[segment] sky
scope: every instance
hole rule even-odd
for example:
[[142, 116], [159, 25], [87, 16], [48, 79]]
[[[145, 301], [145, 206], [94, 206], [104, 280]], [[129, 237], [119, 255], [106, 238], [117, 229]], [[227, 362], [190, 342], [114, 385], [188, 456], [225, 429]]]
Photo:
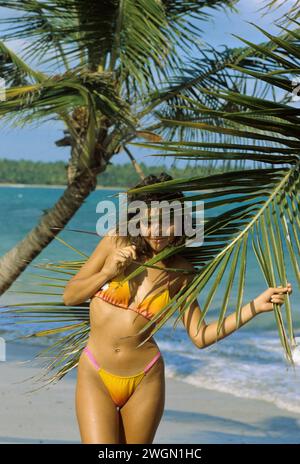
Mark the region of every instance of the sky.
[[[271, 33], [276, 33], [280, 31], [274, 22], [286, 11], [290, 5], [295, 4], [295, 0], [286, 0], [281, 8], [277, 10], [273, 10], [264, 16], [258, 10], [269, 2], [260, 0], [240, 0], [237, 6], [239, 13], [210, 10], [212, 15], [208, 21], [197, 23], [202, 30], [202, 37], [205, 42], [221, 50], [223, 45], [232, 46], [240, 46], [244, 43], [232, 35], [234, 34], [257, 44], [267, 38], [250, 23], [251, 22], [261, 27]], [[56, 147], [55, 141], [63, 137], [63, 123], [56, 121], [49, 121], [39, 126], [28, 126], [24, 128], [13, 128], [0, 126], [1, 145], [0, 158], [15, 159], [24, 159], [36, 161], [62, 161], [67, 162], [69, 157], [69, 148]], [[150, 157], [148, 149], [130, 148], [138, 162], [144, 161], [147, 165], [163, 164], [170, 165], [171, 161], [160, 157]], [[123, 152], [113, 157], [112, 163], [128, 163], [128, 156]], [[22, 49], [23, 43], [19, 40], [7, 43], [16, 53]], [[6, 17], [7, 9], [0, 8], [0, 18]], [[182, 160], [181, 165], [185, 165]]]

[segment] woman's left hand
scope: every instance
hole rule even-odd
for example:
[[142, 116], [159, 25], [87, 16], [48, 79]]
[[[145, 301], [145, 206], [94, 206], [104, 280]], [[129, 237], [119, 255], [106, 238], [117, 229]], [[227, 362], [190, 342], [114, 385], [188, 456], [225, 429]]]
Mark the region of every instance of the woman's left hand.
[[285, 299], [285, 294], [289, 294], [292, 293], [292, 286], [289, 282], [286, 287], [278, 286], [280, 287], [270, 287], [264, 292], [256, 298], [254, 299], [255, 311], [260, 313], [263, 312], [267, 312], [273, 310], [275, 303], [280, 305], [284, 303]]

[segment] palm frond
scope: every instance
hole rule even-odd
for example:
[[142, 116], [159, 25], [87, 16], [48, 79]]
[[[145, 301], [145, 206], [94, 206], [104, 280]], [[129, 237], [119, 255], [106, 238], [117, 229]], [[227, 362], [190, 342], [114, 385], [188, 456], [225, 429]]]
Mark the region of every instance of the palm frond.
[[[299, 260], [299, 218], [296, 212], [299, 207], [299, 196], [296, 189], [300, 181], [299, 108], [289, 105], [247, 95], [236, 92], [201, 89], [202, 91], [235, 104], [242, 104], [244, 110], [227, 112], [212, 109], [193, 101], [193, 110], [198, 117], [209, 115], [215, 123], [209, 124], [194, 122], [194, 118], [183, 120], [161, 120], [166, 125], [176, 126], [179, 128], [183, 125], [201, 130], [210, 130], [217, 134], [230, 134], [232, 138], [230, 145], [180, 141], [136, 144], [145, 147], [166, 150], [171, 157], [197, 160], [214, 159], [246, 160], [253, 163], [262, 162], [268, 165], [282, 165], [287, 167], [248, 169], [206, 178], [183, 178], [128, 191], [137, 193], [142, 191], [155, 192], [181, 191], [188, 192], [196, 190], [211, 189], [205, 196], [198, 194], [193, 199], [215, 199], [205, 203], [206, 210], [222, 204], [225, 208], [227, 191], [235, 191], [235, 199], [240, 206], [227, 211], [221, 215], [209, 218], [205, 222], [205, 241], [201, 247], [191, 247], [181, 251], [199, 270], [199, 275], [207, 278], [194, 279], [195, 287], [194, 295], [201, 294], [201, 290], [211, 282], [211, 289], [204, 307], [205, 315], [226, 268], [230, 269], [223, 302], [220, 310], [218, 327], [221, 328], [234, 280], [234, 269], [238, 267], [243, 268], [243, 262], [239, 260], [239, 253], [234, 251], [243, 245], [244, 251], [240, 256], [245, 256], [245, 248], [252, 244], [258, 263], [268, 286], [287, 285], [286, 267], [289, 263], [300, 288], [300, 279], [297, 256]], [[281, 68], [281, 77], [274, 73], [255, 72], [241, 66], [231, 66], [241, 73], [255, 77], [269, 83], [272, 87], [287, 90], [292, 90], [290, 77], [300, 72], [299, 48], [292, 46], [288, 40], [276, 38], [266, 33], [279, 46], [281, 51], [272, 52], [272, 58]], [[291, 348], [295, 343], [290, 302], [287, 296], [286, 313], [286, 327], [278, 306], [274, 308], [275, 317], [280, 338], [287, 360], [293, 364]], [[239, 321], [242, 295], [241, 279], [238, 288], [236, 316]], [[217, 124], [219, 120], [235, 122], [236, 128], [221, 127]], [[266, 142], [263, 150], [252, 143], [262, 139]], [[162, 310], [166, 320], [173, 309], [166, 308]], [[148, 337], [152, 337], [158, 328], [154, 328]], [[236, 137], [244, 141], [234, 143]], [[188, 304], [184, 304], [183, 311], [188, 308]], [[233, 259], [231, 263], [229, 258], [232, 253]], [[247, 41], [247, 45], [256, 46]], [[147, 324], [146, 331], [151, 325]]]
[[5, 78], [6, 86], [15, 86], [24, 84], [29, 83], [29, 81], [37, 82], [41, 82], [47, 77], [41, 72], [37, 71], [33, 69], [10, 49], [0, 40], [0, 75], [4, 80]]
[[[289, 51], [299, 50], [299, 40], [300, 36], [299, 27], [289, 30], [282, 26], [278, 26], [281, 32], [276, 36], [265, 32], [267, 40], [258, 45], [235, 36], [244, 41], [245, 47], [226, 48], [220, 52], [208, 44], [205, 48], [199, 48], [197, 59], [192, 59], [180, 69], [178, 74], [169, 76], [167, 81], [147, 96], [144, 107], [138, 115], [142, 118], [152, 111], [156, 120], [144, 125], [145, 129], [154, 130], [166, 140], [183, 139], [190, 142], [197, 139], [214, 142], [218, 140], [219, 133], [196, 132], [184, 125], [172, 126], [167, 126], [160, 121], [170, 119], [184, 122], [187, 119], [197, 122], [215, 123], [222, 126], [226, 123], [221, 119], [212, 118], [210, 113], [195, 114], [193, 110], [194, 104], [202, 105], [212, 110], [227, 111], [231, 112], [249, 109], [240, 101], [223, 100], [215, 91], [229, 91], [246, 94], [250, 97], [263, 98], [270, 96], [275, 101], [285, 101], [287, 94], [282, 95], [274, 91], [273, 81], [258, 79], [258, 73], [262, 73], [266, 76], [279, 74], [284, 70], [295, 67], [295, 54], [289, 59]], [[227, 126], [235, 127], [235, 122], [227, 122]], [[249, 79], [245, 75], [245, 69], [249, 70]], [[263, 29], [256, 26], [263, 34]], [[214, 92], [209, 92], [212, 88]]]
[[282, 15], [275, 21], [282, 24], [289, 23], [299, 17], [299, 8], [300, 4], [299, 0], [294, 0], [290, 2], [286, 2], [285, 0], [266, 0], [265, 4], [263, 4], [259, 10], [263, 13], [262, 16], [266, 16], [267, 14], [272, 13], [279, 10], [282, 6], [288, 7], [288, 11], [285, 10], [284, 12], [280, 13]]
[[[129, 123], [133, 120], [130, 119], [128, 106], [116, 93], [110, 78], [106, 73], [83, 73], [78, 74], [74, 71], [65, 75], [49, 78], [40, 83], [36, 83], [21, 87], [12, 87], [7, 90], [7, 96], [6, 101], [0, 103], [0, 113], [2, 117], [14, 113], [18, 113], [18, 118], [22, 122], [26, 121], [28, 116], [30, 120], [44, 118], [54, 113], [69, 112], [78, 106], [94, 106], [96, 111], [99, 111], [109, 118], [116, 118]], [[21, 117], [23, 111], [26, 117]]]
[[1, 5], [17, 12], [15, 17], [10, 16], [1, 20], [0, 24], [8, 26], [2, 36], [4, 40], [25, 39], [28, 43], [25, 49], [25, 56], [48, 65], [53, 62], [68, 69], [73, 65], [83, 65], [93, 71], [100, 70], [113, 70], [118, 73], [120, 83], [125, 79], [128, 85], [137, 92], [139, 87], [145, 88], [155, 84], [153, 64], [158, 74], [166, 75], [167, 69], [182, 61], [180, 57], [184, 51], [188, 53], [190, 45], [195, 42], [199, 30], [194, 19], [203, 20], [210, 16], [207, 10], [234, 9], [235, 0], [192, 1], [122, 0], [104, 0], [100, 2], [96, 0], [27, 0], [23, 2], [11, 1], [2, 1]]

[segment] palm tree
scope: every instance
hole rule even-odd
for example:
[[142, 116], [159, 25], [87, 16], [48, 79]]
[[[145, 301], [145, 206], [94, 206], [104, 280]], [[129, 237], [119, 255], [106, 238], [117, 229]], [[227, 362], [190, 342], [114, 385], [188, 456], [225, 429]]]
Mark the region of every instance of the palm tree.
[[[148, 137], [152, 134], [141, 130], [137, 108], [143, 108], [148, 92], [156, 88], [156, 78], [167, 77], [172, 67], [181, 65], [183, 53], [187, 53], [191, 44], [196, 41], [198, 28], [193, 23], [194, 19], [207, 19], [205, 8], [215, 9], [226, 8], [234, 9], [235, 0], [182, 1], [158, 0], [105, 0], [100, 2], [95, 0], [28, 0], [22, 1], [1, 1], [1, 6], [15, 11], [16, 15], [0, 22], [9, 28], [2, 36], [3, 40], [26, 40], [24, 57], [17, 56], [4, 42], [0, 42], [0, 75], [7, 81], [6, 101], [0, 103], [0, 116], [4, 124], [12, 123], [18, 125], [36, 122], [41, 123], [53, 118], [62, 121], [66, 127], [64, 137], [55, 143], [59, 146], [70, 146], [70, 158], [67, 169], [67, 187], [57, 203], [41, 217], [38, 224], [15, 246], [0, 259], [0, 294], [4, 292], [28, 265], [68, 222], [80, 207], [87, 196], [95, 189], [98, 175], [104, 171], [113, 156], [126, 146], [127, 141], [138, 136]], [[33, 69], [28, 60], [38, 64], [43, 71]]]
[[[299, 108], [287, 101], [292, 88], [292, 77], [300, 73], [299, 25], [295, 19], [297, 27], [277, 36], [261, 30], [268, 39], [265, 44], [257, 45], [247, 41], [247, 50], [237, 65], [235, 60], [227, 60], [220, 72], [226, 68], [237, 73], [241, 79], [249, 76], [256, 81], [262, 82], [275, 96], [278, 88], [286, 93], [278, 102], [267, 95], [259, 97], [247, 94], [247, 88], [235, 86], [234, 90], [225, 90], [225, 86], [212, 89], [200, 83], [206, 83], [200, 62], [198, 80], [195, 67], [190, 72], [191, 78], [180, 77], [181, 81], [154, 93], [149, 106], [160, 100], [160, 112], [156, 111], [158, 135], [164, 134], [164, 141], [138, 143], [130, 141], [131, 144], [158, 150], [167, 156], [205, 162], [220, 161], [234, 163], [239, 169], [211, 176], [182, 178], [137, 189], [129, 189], [128, 194], [137, 191], [188, 191], [187, 199], [206, 201], [205, 208], [210, 211], [220, 205], [226, 210], [221, 214], [211, 214], [205, 221], [205, 239], [202, 246], [167, 248], [144, 264], [152, 266], [158, 261], [179, 251], [191, 261], [197, 269], [193, 281], [167, 304], [154, 319], [162, 318], [145, 341], [164, 325], [179, 309], [186, 310], [190, 300], [197, 297], [204, 287], [209, 288], [206, 300], [202, 306], [204, 319], [207, 314], [222, 278], [227, 275], [225, 292], [219, 315], [219, 328], [221, 329], [238, 271], [237, 294], [235, 303], [237, 323], [240, 319], [247, 261], [247, 250], [252, 246], [263, 276], [268, 286], [287, 285], [286, 264], [290, 263], [300, 286], [300, 275], [297, 257], [300, 253], [299, 231], [300, 227], [299, 214], [300, 206], [298, 190], [300, 182], [299, 171]], [[35, 332], [28, 337], [59, 334], [57, 341], [40, 355], [53, 353], [45, 371], [57, 370], [48, 382], [57, 381], [77, 365], [79, 356], [88, 336], [89, 324], [88, 303], [77, 307], [65, 307], [62, 301], [63, 288], [66, 282], [84, 263], [87, 256], [79, 250], [72, 248], [81, 256], [81, 260], [38, 265], [42, 269], [53, 272], [54, 276], [41, 276], [49, 281], [43, 285], [59, 288], [59, 293], [47, 293], [59, 298], [55, 301], [16, 304], [7, 313], [24, 321], [69, 323], [52, 329]], [[291, 305], [287, 295], [285, 322], [278, 306], [273, 307], [281, 342], [288, 362], [293, 364], [292, 349], [295, 345]], [[181, 87], [177, 104], [169, 104], [174, 86]], [[184, 134], [184, 138], [166, 140], [166, 134]], [[140, 266], [128, 279], [142, 271], [145, 266]], [[193, 130], [193, 140], [189, 139], [189, 129]], [[213, 79], [213, 73], [207, 72], [206, 77]], [[210, 65], [215, 59], [214, 55], [207, 61]], [[240, 206], [231, 208], [231, 204], [238, 202]], [[150, 328], [148, 323], [141, 332]], [[213, 133], [213, 140], [206, 136]], [[174, 326], [180, 319], [178, 314]], [[206, 137], [200, 137], [204, 130]]]

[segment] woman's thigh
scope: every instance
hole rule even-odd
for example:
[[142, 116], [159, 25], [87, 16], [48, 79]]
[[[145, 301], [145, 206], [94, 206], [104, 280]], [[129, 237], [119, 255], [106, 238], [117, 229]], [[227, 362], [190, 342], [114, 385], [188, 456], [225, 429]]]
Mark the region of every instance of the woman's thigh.
[[143, 378], [130, 398], [120, 410], [120, 414], [125, 437], [127, 444], [147, 444], [152, 443], [157, 429], [163, 414], [165, 402], [165, 368], [162, 356], [159, 359]]
[[82, 443], [87, 444], [114, 444], [119, 443], [119, 416], [118, 411], [107, 390], [96, 370], [84, 353], [83, 353], [80, 358], [77, 370], [77, 379], [75, 395], [76, 414], [78, 422]]

